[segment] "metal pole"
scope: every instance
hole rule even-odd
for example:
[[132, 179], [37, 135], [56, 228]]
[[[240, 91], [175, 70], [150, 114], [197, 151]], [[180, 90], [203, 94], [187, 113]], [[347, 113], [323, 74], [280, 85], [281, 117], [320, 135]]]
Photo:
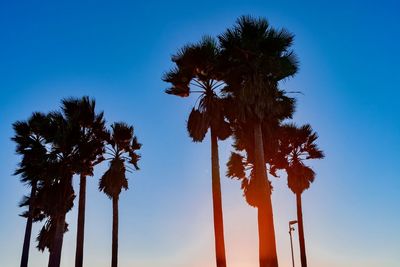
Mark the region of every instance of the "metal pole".
[[289, 228], [290, 242], [291, 246], [291, 250], [292, 262], [292, 266], [295, 267], [294, 259], [293, 244], [292, 239], [292, 235], [291, 233], [293, 229], [294, 231], [294, 228], [290, 227]]
[[292, 266], [295, 267], [294, 256], [293, 246], [292, 237], [292, 231], [296, 230], [295, 229], [295, 228], [291, 226], [297, 223], [297, 221], [296, 220], [290, 221], [289, 222], [289, 232], [290, 238], [291, 250], [292, 262]]

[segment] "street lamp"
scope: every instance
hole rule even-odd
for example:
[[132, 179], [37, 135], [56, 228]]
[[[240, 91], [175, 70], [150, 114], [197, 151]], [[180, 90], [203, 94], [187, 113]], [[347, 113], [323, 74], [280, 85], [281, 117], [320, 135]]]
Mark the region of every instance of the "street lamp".
[[289, 231], [290, 239], [291, 247], [292, 263], [293, 267], [295, 267], [294, 258], [293, 246], [292, 237], [292, 231], [296, 230], [295, 229], [292, 225], [296, 224], [297, 222], [297, 220], [291, 220], [293, 221], [289, 221]]

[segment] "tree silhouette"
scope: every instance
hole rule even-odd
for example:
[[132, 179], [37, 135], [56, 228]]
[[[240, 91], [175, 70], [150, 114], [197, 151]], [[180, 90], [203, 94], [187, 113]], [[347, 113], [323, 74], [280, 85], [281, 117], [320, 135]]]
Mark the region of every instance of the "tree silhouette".
[[43, 206], [44, 212], [49, 218], [47, 222], [52, 224], [54, 228], [54, 232], [49, 259], [49, 267], [60, 267], [61, 255], [64, 234], [67, 226], [65, 221], [66, 213], [72, 209], [75, 196], [72, 184], [72, 177], [76, 172], [80, 163], [77, 159], [77, 151], [76, 147], [79, 137], [79, 126], [75, 124], [60, 112], [53, 112], [49, 114], [50, 123], [46, 130], [47, 134], [46, 138], [51, 145], [51, 148], [48, 165], [46, 170], [47, 176], [43, 188]]
[[226, 30], [219, 38], [222, 50], [221, 54], [223, 59], [225, 70], [224, 80], [228, 86], [224, 89], [234, 115], [230, 119], [233, 125], [247, 124], [252, 130], [254, 148], [253, 173], [248, 186], [254, 188], [254, 203], [258, 210], [259, 252], [260, 267], [278, 267], [274, 227], [270, 185], [268, 181], [265, 163], [265, 152], [262, 127], [263, 122], [273, 121], [285, 117], [290, 117], [293, 110], [293, 101], [289, 101], [283, 106], [279, 99], [284, 93], [278, 89], [278, 81], [293, 75], [297, 72], [297, 60], [289, 49], [293, 40], [293, 35], [284, 30], [277, 31], [270, 26], [265, 18], [256, 19], [249, 16], [242, 16], [237, 21], [235, 26]]
[[296, 196], [297, 216], [299, 235], [299, 239], [301, 262], [302, 267], [307, 267], [307, 266], [303, 220], [302, 209], [302, 203], [301, 196], [304, 191], [309, 188], [315, 177], [314, 171], [309, 167], [305, 165], [305, 160], [316, 159], [320, 159], [324, 158], [324, 154], [322, 150], [319, 149], [315, 142], [318, 137], [309, 124], [298, 127], [294, 124], [284, 124], [279, 131], [280, 146], [279, 144], [279, 153], [276, 164], [276, 168], [285, 169], [288, 177], [288, 186]]
[[225, 121], [223, 103], [218, 95], [220, 88], [224, 86], [221, 77], [221, 72], [218, 70], [219, 66], [220, 53], [217, 42], [210, 37], [205, 37], [198, 43], [184, 46], [176, 55], [172, 56], [172, 61], [176, 64], [175, 68], [165, 74], [163, 80], [170, 83], [173, 86], [166, 90], [166, 93], [182, 97], [187, 97], [192, 94], [200, 94], [194, 107], [193, 107], [188, 119], [187, 128], [190, 136], [194, 142], [202, 142], [210, 128], [211, 142], [212, 187], [214, 227], [215, 237], [216, 263], [218, 267], [226, 267], [226, 261], [223, 222], [223, 217], [219, 163], [218, 140], [225, 140], [231, 133], [229, 124]]
[[25, 198], [21, 201], [20, 206], [29, 206], [28, 212], [23, 214], [28, 218], [26, 237], [24, 243], [24, 253], [21, 261], [23, 265], [27, 260], [27, 253], [32, 221], [41, 221], [46, 218], [45, 225], [40, 232], [37, 239], [39, 243], [37, 247], [41, 250], [48, 248], [50, 253], [48, 267], [57, 267], [60, 265], [63, 235], [67, 228], [65, 221], [65, 214], [73, 207], [74, 193], [72, 186], [72, 176], [76, 169], [76, 163], [74, 159], [76, 141], [78, 137], [75, 126], [64, 118], [62, 113], [58, 112], [53, 112], [47, 115], [40, 113], [34, 113], [32, 117], [26, 122], [15, 122], [14, 127], [16, 134], [13, 139], [17, 144], [17, 153], [24, 155], [16, 174], [21, 174], [23, 179], [27, 181], [31, 181], [32, 189], [31, 196]]
[[133, 170], [129, 165], [133, 166], [134, 170], [139, 170], [138, 163], [140, 156], [135, 152], [141, 148], [141, 146], [133, 132], [133, 127], [119, 121], [111, 126], [112, 130], [107, 139], [108, 146], [106, 147], [107, 151], [106, 153], [111, 158], [105, 159], [110, 161], [109, 169], [104, 173], [99, 182], [99, 190], [104, 192], [112, 201], [113, 209], [112, 240], [112, 254], [111, 267], [117, 267], [118, 263], [118, 206], [119, 196], [122, 190], [123, 189], [128, 190], [128, 181], [126, 177], [126, 171]]
[[76, 152], [77, 160], [79, 163], [77, 172], [80, 176], [79, 199], [78, 209], [77, 240], [76, 250], [75, 267], [82, 267], [83, 261], [84, 235], [86, 192], [86, 176], [93, 176], [93, 172], [94, 166], [103, 160], [105, 131], [105, 122], [103, 118], [103, 112], [96, 114], [95, 109], [95, 101], [86, 96], [80, 99], [76, 98], [70, 98], [62, 100], [62, 109], [67, 120], [72, 124], [78, 126], [79, 135], [77, 142]]
[[18, 121], [13, 124], [15, 134], [12, 139], [17, 145], [16, 150], [17, 154], [23, 156], [18, 168], [13, 175], [21, 175], [21, 182], [30, 186], [31, 188], [31, 192], [29, 196], [25, 196], [21, 202], [19, 207], [27, 206], [28, 210], [21, 215], [27, 219], [20, 267], [27, 267], [28, 263], [30, 242], [31, 236], [33, 218], [39, 219], [39, 215], [35, 205], [36, 196], [40, 180], [43, 176], [43, 163], [46, 159], [47, 155], [46, 144], [43, 135], [43, 129], [47, 122], [47, 118], [45, 114], [36, 112], [26, 121]]

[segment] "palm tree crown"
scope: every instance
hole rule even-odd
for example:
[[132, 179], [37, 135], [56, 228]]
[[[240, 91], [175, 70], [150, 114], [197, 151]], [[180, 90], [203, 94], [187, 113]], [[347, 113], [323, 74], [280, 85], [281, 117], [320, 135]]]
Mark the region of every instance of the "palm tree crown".
[[230, 96], [236, 98], [234, 104], [237, 111], [237, 116], [243, 120], [262, 120], [267, 116], [271, 118], [279, 116], [283, 113], [287, 116], [291, 116], [294, 110], [287, 109], [287, 105], [279, 105], [286, 101], [284, 92], [278, 89], [278, 82], [295, 74], [298, 69], [298, 63], [295, 54], [290, 49], [293, 42], [294, 36], [284, 29], [278, 30], [271, 27], [266, 19], [262, 18], [255, 18], [248, 16], [242, 16], [237, 21], [235, 26], [227, 30], [218, 37], [221, 44], [221, 49], [222, 65], [224, 69], [224, 80], [229, 85], [224, 88], [224, 92]]
[[79, 174], [92, 176], [94, 165], [100, 162], [103, 158], [104, 147], [106, 131], [105, 126], [105, 122], [103, 112], [97, 114], [95, 111], [95, 101], [86, 96], [81, 98], [68, 98], [62, 100], [62, 107], [63, 113], [67, 121], [72, 125], [77, 128], [77, 133], [79, 136], [76, 141], [76, 160], [80, 161], [77, 172]]
[[12, 139], [17, 144], [16, 151], [19, 154], [23, 156], [18, 168], [13, 175], [21, 175], [21, 182], [28, 183], [32, 186], [32, 183], [36, 183], [39, 179], [43, 177], [44, 172], [42, 167], [47, 155], [46, 142], [45, 138], [43, 136], [43, 131], [44, 127], [48, 122], [47, 116], [42, 113], [36, 112], [26, 121], [18, 121], [13, 124], [15, 135]]
[[111, 157], [106, 160], [110, 160], [110, 167], [101, 178], [99, 184], [99, 189], [105, 193], [109, 198], [118, 197], [122, 190], [123, 189], [128, 189], [128, 181], [126, 177], [126, 171], [132, 170], [129, 165], [133, 166], [135, 170], [139, 170], [138, 162], [141, 157], [135, 152], [141, 148], [141, 146], [133, 132], [133, 127], [121, 122], [111, 125], [112, 131], [109, 135], [107, 141], [108, 145], [106, 154]]
[[279, 152], [276, 159], [274, 168], [286, 169], [288, 176], [288, 186], [293, 192], [301, 194], [305, 190], [309, 188], [311, 183], [314, 181], [315, 175], [314, 171], [309, 167], [305, 165], [305, 161], [312, 159], [320, 159], [324, 158], [324, 153], [317, 145], [315, 142], [319, 136], [313, 130], [309, 124], [298, 127], [294, 124], [284, 124], [279, 131]]
[[225, 140], [230, 134], [230, 129], [229, 125], [224, 118], [223, 104], [218, 94], [220, 89], [225, 85], [222, 79], [222, 73], [219, 69], [220, 51], [217, 43], [212, 37], [206, 36], [199, 43], [184, 46], [177, 54], [172, 57], [172, 61], [176, 64], [176, 67], [164, 75], [163, 80], [172, 84], [172, 86], [166, 90], [166, 93], [183, 97], [187, 97], [191, 94], [196, 93], [200, 93], [195, 106], [190, 113], [187, 124], [187, 129], [191, 138], [196, 142], [201, 142], [204, 138], [209, 128], [212, 127], [220, 140]]

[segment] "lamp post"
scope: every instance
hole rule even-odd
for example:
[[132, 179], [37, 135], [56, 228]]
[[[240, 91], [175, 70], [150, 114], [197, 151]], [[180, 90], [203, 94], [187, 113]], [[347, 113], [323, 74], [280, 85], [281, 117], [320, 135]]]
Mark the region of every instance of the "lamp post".
[[292, 225], [296, 224], [297, 222], [297, 220], [291, 220], [293, 221], [289, 221], [289, 231], [290, 239], [291, 249], [292, 263], [293, 267], [295, 267], [294, 258], [293, 246], [292, 237], [292, 231], [296, 230], [295, 229]]

